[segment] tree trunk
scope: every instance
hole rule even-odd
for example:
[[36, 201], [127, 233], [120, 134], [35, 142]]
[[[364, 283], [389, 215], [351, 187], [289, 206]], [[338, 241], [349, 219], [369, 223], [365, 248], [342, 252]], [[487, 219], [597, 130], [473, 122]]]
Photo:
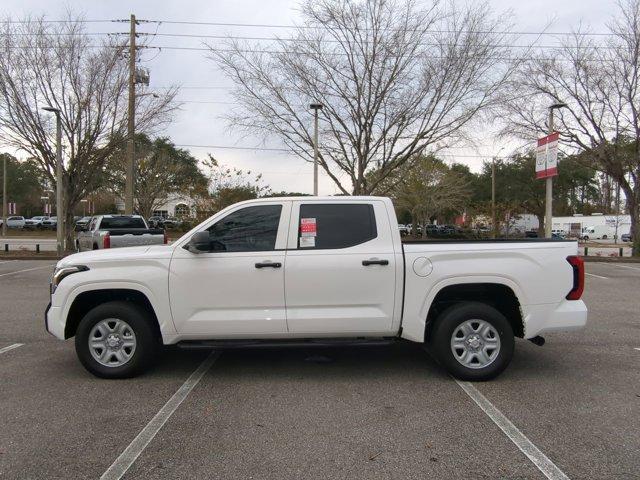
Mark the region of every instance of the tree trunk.
[[545, 225], [544, 227], [545, 215], [543, 214], [536, 214], [536, 218], [537, 217], [539, 222], [538, 233], [538, 237], [543, 238], [545, 235]]

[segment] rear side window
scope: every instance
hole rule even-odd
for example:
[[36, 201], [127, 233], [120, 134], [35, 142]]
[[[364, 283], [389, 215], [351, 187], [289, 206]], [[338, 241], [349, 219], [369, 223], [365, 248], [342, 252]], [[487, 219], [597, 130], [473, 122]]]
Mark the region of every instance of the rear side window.
[[142, 218], [126, 217], [103, 217], [100, 225], [100, 229], [107, 229], [111, 228], [116, 229], [116, 228], [131, 229], [140, 228], [144, 229], [146, 226]]
[[265, 205], [247, 207], [233, 212], [211, 226], [208, 230], [210, 237], [210, 251], [246, 252], [275, 250], [275, 246], [282, 205]]
[[300, 206], [300, 229], [298, 237], [298, 247], [302, 249], [336, 249], [350, 247], [364, 243], [377, 237], [376, 224], [373, 206], [369, 204], [332, 204], [304, 204]]

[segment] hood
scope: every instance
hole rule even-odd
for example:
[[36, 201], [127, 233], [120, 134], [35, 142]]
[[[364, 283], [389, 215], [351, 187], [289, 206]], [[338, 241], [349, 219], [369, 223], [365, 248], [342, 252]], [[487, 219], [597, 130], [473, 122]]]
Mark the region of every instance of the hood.
[[159, 245], [157, 246], [148, 246], [128, 247], [87, 251], [74, 254], [65, 257], [58, 262], [57, 267], [62, 267], [72, 265], [88, 265], [101, 262], [107, 262], [128, 261], [138, 259], [159, 259], [171, 257], [173, 249], [170, 245]]

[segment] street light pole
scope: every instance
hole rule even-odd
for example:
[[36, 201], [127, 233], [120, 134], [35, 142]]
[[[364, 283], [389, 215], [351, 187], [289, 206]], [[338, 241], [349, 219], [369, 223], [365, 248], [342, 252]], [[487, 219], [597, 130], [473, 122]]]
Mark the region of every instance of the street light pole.
[[135, 85], [136, 51], [136, 22], [135, 15], [132, 14], [130, 18], [129, 66], [129, 73], [128, 86], [129, 90], [128, 107], [127, 153], [126, 175], [125, 188], [125, 214], [129, 215], [133, 214], [134, 206], [134, 188], [135, 182], [134, 178], [135, 170]]
[[57, 242], [57, 254], [60, 258], [64, 251], [64, 223], [65, 217], [63, 202], [63, 176], [62, 153], [62, 130], [60, 110], [53, 107], [44, 107], [43, 110], [56, 114], [56, 212], [57, 220], [56, 224]]
[[313, 192], [314, 196], [318, 196], [318, 163], [319, 159], [318, 144], [318, 123], [319, 119], [318, 115], [318, 111], [322, 109], [323, 105], [319, 103], [312, 103], [310, 107], [314, 112], [314, 183]]
[[[546, 180], [545, 216], [545, 238], [552, 238], [552, 218], [553, 184], [553, 177], [549, 176]], [[550, 135], [554, 133], [554, 110], [568, 106], [566, 104], [559, 102], [551, 105], [549, 108], [549, 130], [548, 134]]]
[[492, 200], [491, 204], [492, 224], [492, 238], [496, 239], [497, 235], [497, 226], [496, 209], [496, 205], [495, 198], [496, 188], [495, 190], [496, 185], [495, 156], [492, 160], [492, 164], [491, 173], [492, 173], [491, 180], [491, 190]]
[[4, 162], [3, 163], [3, 193], [2, 216], [2, 236], [6, 236], [7, 222], [7, 170], [6, 166], [7, 162], [7, 153], [3, 157]]

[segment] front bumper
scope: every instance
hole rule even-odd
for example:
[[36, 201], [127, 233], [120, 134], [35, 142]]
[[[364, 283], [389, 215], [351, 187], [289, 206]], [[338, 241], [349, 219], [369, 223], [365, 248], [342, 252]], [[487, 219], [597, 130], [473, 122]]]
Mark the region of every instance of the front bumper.
[[45, 330], [52, 335], [61, 340], [65, 340], [65, 325], [62, 319], [62, 308], [53, 306], [50, 302], [45, 312]]

